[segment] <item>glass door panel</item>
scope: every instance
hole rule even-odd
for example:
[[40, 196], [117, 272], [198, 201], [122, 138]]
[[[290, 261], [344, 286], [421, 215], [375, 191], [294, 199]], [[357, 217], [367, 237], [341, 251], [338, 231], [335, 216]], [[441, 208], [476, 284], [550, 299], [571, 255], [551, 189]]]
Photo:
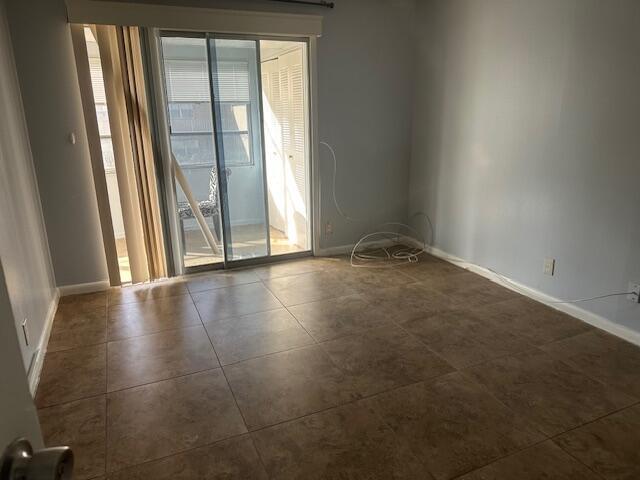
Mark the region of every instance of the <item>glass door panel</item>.
[[218, 175], [216, 162], [211, 100], [209, 83], [207, 43], [204, 35], [200, 37], [184, 37], [162, 36], [163, 65], [170, 135], [171, 149], [177, 164], [175, 175], [176, 185], [177, 216], [179, 220], [182, 252], [184, 264], [186, 268], [224, 262], [224, 251], [221, 239], [221, 215], [218, 192]]
[[258, 42], [254, 40], [230, 39], [209, 37], [210, 79], [213, 93], [218, 165], [220, 173], [220, 193], [223, 210], [223, 222], [225, 249], [227, 261], [269, 256], [269, 236], [263, 153], [260, 85], [259, 78], [259, 55]]

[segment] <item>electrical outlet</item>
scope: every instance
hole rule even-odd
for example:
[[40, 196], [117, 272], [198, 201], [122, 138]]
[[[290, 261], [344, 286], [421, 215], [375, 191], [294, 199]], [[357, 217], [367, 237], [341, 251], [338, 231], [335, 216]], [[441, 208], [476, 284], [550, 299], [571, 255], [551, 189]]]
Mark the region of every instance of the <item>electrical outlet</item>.
[[638, 283], [631, 283], [630, 281], [628, 291], [633, 293], [629, 293], [627, 296], [628, 299], [636, 303], [640, 303], [640, 284]]
[[546, 275], [553, 276], [555, 271], [555, 259], [551, 258], [545, 258], [544, 261], [543, 273]]
[[27, 324], [27, 318], [25, 318], [22, 323], [21, 326], [26, 347], [30, 344], [28, 327]]
[[325, 226], [325, 234], [328, 235], [332, 235], [333, 233], [333, 227], [331, 222], [327, 222]]

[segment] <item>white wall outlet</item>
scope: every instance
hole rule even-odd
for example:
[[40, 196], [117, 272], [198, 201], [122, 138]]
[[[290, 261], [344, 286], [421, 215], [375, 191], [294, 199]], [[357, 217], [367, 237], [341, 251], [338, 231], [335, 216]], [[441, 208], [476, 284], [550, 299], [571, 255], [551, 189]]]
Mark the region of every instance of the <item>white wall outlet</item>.
[[25, 344], [27, 346], [30, 344], [28, 327], [27, 324], [27, 318], [25, 318], [22, 323], [21, 325]]
[[630, 282], [628, 291], [633, 293], [629, 293], [627, 296], [628, 299], [636, 303], [640, 303], [640, 283], [634, 283]]
[[325, 234], [328, 235], [332, 235], [333, 233], [333, 227], [331, 222], [327, 222], [325, 225]]
[[551, 258], [545, 258], [544, 261], [543, 273], [546, 275], [553, 276], [555, 271], [555, 259]]

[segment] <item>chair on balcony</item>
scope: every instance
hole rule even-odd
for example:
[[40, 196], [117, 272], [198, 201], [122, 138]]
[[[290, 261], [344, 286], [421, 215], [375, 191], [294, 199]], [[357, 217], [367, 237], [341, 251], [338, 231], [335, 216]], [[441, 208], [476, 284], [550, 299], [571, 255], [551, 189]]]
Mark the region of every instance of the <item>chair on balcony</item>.
[[[208, 199], [198, 202], [198, 207], [204, 218], [219, 216], [218, 191], [218, 177], [216, 168], [214, 167], [210, 170], [209, 181], [209, 190]], [[184, 246], [186, 250], [186, 242], [183, 224], [185, 220], [195, 218], [194, 213], [189, 203], [185, 201], [186, 202], [179, 202], [177, 207], [181, 225], [180, 232], [181, 230], [183, 248]], [[218, 222], [214, 221], [213, 224], [215, 230], [218, 230]]]

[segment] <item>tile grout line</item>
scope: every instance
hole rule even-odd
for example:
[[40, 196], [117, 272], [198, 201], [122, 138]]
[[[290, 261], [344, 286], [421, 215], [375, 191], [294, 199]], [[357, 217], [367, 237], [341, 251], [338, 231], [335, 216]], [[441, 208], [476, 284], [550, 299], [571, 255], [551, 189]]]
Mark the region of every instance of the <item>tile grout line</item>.
[[551, 442], [558, 447], [561, 451], [569, 456], [596, 476], [596, 477], [604, 479], [604, 477], [571, 453], [563, 448], [560, 444], [556, 442], [556, 439], [571, 432], [575, 431], [613, 415], [634, 407], [640, 405], [640, 401], [636, 401], [636, 402], [626, 406], [607, 413], [601, 416], [576, 426], [570, 428], [562, 432], [550, 436], [543, 434], [547, 437], [524, 448], [523, 448], [496, 459], [486, 464], [463, 473], [453, 478], [452, 480], [458, 479], [467, 474], [486, 467], [506, 458], [508, 458], [531, 448], [547, 442]]
[[[265, 463], [260, 453], [255, 444], [253, 437], [250, 433], [245, 416], [240, 407], [238, 401], [227, 376], [214, 345], [211, 336], [205, 326], [196, 304], [196, 308], [200, 320], [216, 357], [226, 383], [228, 389], [232, 397], [237, 410], [241, 417], [247, 434], [249, 438], [264, 471], [267, 476], [269, 476]], [[194, 304], [195, 304], [195, 300], [191, 297]]]
[[566, 434], [587, 426], [604, 419], [608, 417], [619, 413], [628, 409], [636, 407], [640, 404], [640, 400], [636, 400], [635, 402], [604, 414], [596, 418], [590, 420], [581, 424], [570, 428], [562, 432], [553, 435], [549, 437], [550, 440], [554, 440], [559, 437]]
[[529, 449], [534, 448], [538, 446], [547, 442], [552, 441], [551, 438], [546, 437], [527, 446], [523, 448], [517, 449], [504, 455], [502, 455], [484, 464], [461, 473], [450, 479], [451, 480], [456, 480], [461, 478], [471, 473], [476, 472], [482, 469], [506, 459], [521, 453]]
[[[196, 306], [197, 313], [203, 328], [204, 329], [212, 349], [220, 367], [228, 389], [234, 401], [237, 410], [241, 417], [246, 430], [249, 431], [246, 420], [243, 413], [239, 406], [237, 399], [232, 389], [226, 373], [222, 367], [219, 356], [214, 346], [210, 335], [205, 326], [199, 311]], [[195, 300], [191, 297], [193, 303], [195, 304]]]
[[282, 306], [288, 313], [296, 322], [307, 334], [312, 340], [314, 344], [318, 344], [317, 339], [305, 328], [294, 314], [289, 310], [289, 306], [286, 306], [265, 283], [262, 279], [260, 281], [267, 290], [280, 302]]

